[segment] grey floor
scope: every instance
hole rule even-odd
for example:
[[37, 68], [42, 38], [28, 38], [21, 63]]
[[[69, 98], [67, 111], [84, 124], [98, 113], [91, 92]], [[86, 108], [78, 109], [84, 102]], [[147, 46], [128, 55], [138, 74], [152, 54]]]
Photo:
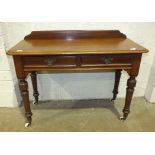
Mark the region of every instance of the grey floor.
[[122, 109], [124, 105], [124, 99], [117, 99], [113, 105], [109, 100], [77, 100], [73, 101], [69, 100], [61, 101], [51, 101], [41, 102], [36, 105], [31, 105], [33, 114], [33, 122], [31, 128], [24, 128], [24, 122], [23, 107], [17, 108], [0, 108], [0, 131], [33, 131], [31, 132], [38, 131], [56, 131], [54, 132], [61, 131], [71, 132], [78, 131], [119, 131], [155, 131], [155, 122], [154, 124], [155, 116], [155, 104], [148, 103], [142, 98], [134, 98], [132, 102], [131, 112], [128, 118], [125, 122], [120, 121], [119, 118], [122, 113]]

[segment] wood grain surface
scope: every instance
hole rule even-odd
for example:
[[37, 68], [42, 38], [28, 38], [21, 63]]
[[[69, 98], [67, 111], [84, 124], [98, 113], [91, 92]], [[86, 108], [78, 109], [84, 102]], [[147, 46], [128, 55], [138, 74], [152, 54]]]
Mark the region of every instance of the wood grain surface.
[[72, 54], [112, 54], [139, 53], [144, 53], [149, 51], [145, 48], [127, 38], [126, 37], [126, 36], [118, 31], [75, 31], [71, 30], [73, 31], [49, 31], [33, 32], [29, 35], [25, 37], [25, 39], [21, 41], [7, 52], [7, 54], [12, 55], [58, 55], [63, 54], [61, 55]]

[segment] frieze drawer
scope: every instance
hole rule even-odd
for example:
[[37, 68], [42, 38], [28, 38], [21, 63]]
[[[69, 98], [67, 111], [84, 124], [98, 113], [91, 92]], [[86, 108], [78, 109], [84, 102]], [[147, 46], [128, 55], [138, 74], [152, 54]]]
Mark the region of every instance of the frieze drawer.
[[76, 57], [74, 56], [26, 56], [23, 58], [24, 66], [25, 67], [72, 67], [76, 66]]
[[131, 64], [132, 62], [132, 56], [130, 55], [122, 55], [116, 54], [118, 55], [88, 55], [82, 56], [82, 61], [81, 65], [84, 66], [100, 66], [109, 65], [124, 64]]

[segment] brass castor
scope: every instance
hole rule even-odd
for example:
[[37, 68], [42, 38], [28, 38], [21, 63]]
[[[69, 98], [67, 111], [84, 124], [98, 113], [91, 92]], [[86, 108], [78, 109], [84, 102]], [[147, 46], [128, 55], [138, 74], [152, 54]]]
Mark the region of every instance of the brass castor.
[[35, 100], [34, 99], [32, 103], [34, 104], [38, 104], [39, 103]]
[[25, 128], [29, 128], [31, 125], [31, 123], [25, 123]]
[[110, 101], [113, 102], [116, 100], [112, 98]]
[[127, 119], [123, 116], [121, 116], [120, 119], [121, 121], [125, 121]]
[[110, 99], [111, 103], [112, 102], [116, 101], [114, 99]]

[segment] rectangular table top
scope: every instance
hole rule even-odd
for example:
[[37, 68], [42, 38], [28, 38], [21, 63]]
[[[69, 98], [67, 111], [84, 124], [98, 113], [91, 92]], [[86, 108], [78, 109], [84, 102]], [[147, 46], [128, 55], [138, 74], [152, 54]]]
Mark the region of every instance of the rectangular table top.
[[31, 39], [26, 39], [21, 41], [7, 52], [10, 55], [57, 55], [76, 54], [121, 54], [140, 53], [144, 53], [148, 52], [148, 50], [140, 45], [134, 42], [127, 38], [115, 37], [107, 38], [103, 37], [91, 37], [85, 38], [63, 37], [65, 38], [59, 37], [61, 38], [51, 38], [45, 39], [47, 38], [41, 38], [37, 39], [35, 38]]

